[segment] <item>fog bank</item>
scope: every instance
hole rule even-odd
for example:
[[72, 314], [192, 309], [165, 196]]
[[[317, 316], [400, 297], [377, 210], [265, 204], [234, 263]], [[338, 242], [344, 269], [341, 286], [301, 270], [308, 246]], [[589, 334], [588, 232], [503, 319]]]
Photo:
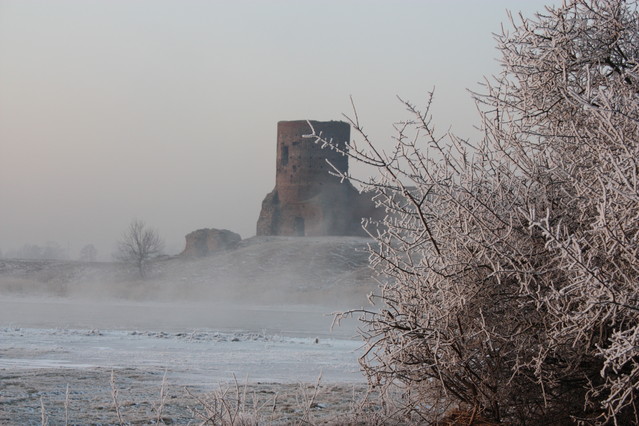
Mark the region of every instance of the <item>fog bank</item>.
[[[364, 238], [348, 237], [297, 238], [293, 237], [257, 237], [243, 241], [237, 249], [198, 259], [167, 258], [153, 262], [145, 280], [140, 278], [135, 266], [118, 263], [56, 261], [28, 261], [8, 260], [0, 261], [0, 324], [43, 328], [60, 327], [178, 330], [204, 328], [265, 330], [298, 334], [326, 334], [330, 332], [331, 312], [367, 305], [366, 295], [375, 288], [368, 265], [367, 245], [372, 241]], [[340, 334], [354, 335], [354, 322], [352, 324]]]

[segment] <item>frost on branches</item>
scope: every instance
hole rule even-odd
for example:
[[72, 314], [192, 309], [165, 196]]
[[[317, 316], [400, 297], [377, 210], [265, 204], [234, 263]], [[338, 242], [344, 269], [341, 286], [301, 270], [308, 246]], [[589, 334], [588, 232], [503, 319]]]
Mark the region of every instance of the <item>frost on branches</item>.
[[379, 150], [363, 131], [356, 113], [350, 122], [360, 135], [346, 154], [379, 170], [376, 178], [359, 184], [376, 192], [375, 199], [388, 213], [385, 222], [367, 226], [376, 243], [370, 257], [381, 282], [376, 308], [362, 311], [363, 333], [369, 347], [361, 362], [371, 384], [384, 390], [398, 384], [405, 392], [401, 406], [387, 407], [419, 421], [435, 421], [455, 410], [486, 421], [531, 424], [578, 422], [622, 424], [639, 423], [639, 92], [639, 17], [636, 1], [606, 0], [574, 0], [529, 19], [511, 17], [511, 28], [497, 37], [503, 72], [485, 83], [484, 93], [474, 95], [482, 115], [484, 138], [475, 144], [435, 132], [430, 118], [430, 97], [424, 111], [404, 101], [412, 119], [397, 125], [396, 145], [390, 154]]

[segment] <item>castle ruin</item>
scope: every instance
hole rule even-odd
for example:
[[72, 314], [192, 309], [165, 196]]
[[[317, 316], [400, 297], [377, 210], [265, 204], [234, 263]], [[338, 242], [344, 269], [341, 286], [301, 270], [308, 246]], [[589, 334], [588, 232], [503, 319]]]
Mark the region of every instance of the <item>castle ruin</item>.
[[[308, 120], [298, 121], [279, 121], [277, 131], [276, 184], [274, 190], [265, 197], [257, 224], [257, 235], [307, 236], [350, 235], [365, 235], [361, 225], [361, 218], [373, 216], [376, 210], [370, 198], [360, 194], [349, 181], [340, 182], [339, 178], [330, 174], [332, 168], [327, 161], [343, 173], [348, 171], [348, 157], [335, 149], [323, 148], [312, 139], [303, 137], [311, 133]], [[346, 151], [350, 135], [350, 124], [339, 121], [320, 122], [310, 121], [316, 132]]]

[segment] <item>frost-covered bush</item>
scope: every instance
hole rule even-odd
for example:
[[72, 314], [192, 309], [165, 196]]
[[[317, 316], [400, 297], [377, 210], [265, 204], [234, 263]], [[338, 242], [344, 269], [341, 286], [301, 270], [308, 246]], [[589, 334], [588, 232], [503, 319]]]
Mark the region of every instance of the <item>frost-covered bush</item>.
[[482, 115], [483, 139], [475, 145], [450, 135], [436, 135], [430, 120], [430, 98], [424, 111], [404, 101], [413, 119], [397, 125], [396, 147], [390, 154], [382, 151], [364, 134], [356, 114], [351, 123], [361, 136], [347, 154], [380, 170], [377, 177], [361, 184], [376, 190], [376, 201], [387, 209], [387, 218], [380, 226], [367, 227], [378, 243], [370, 259], [380, 278], [379, 308], [363, 312], [363, 333], [369, 347], [361, 363], [373, 386], [401, 385], [406, 391], [405, 413], [432, 422], [454, 407], [489, 421], [523, 424], [639, 422], [639, 212], [639, 17], [636, 1], [608, 0], [572, 0], [529, 19], [511, 19], [513, 27], [497, 37], [504, 72], [486, 82], [484, 94], [475, 95]]

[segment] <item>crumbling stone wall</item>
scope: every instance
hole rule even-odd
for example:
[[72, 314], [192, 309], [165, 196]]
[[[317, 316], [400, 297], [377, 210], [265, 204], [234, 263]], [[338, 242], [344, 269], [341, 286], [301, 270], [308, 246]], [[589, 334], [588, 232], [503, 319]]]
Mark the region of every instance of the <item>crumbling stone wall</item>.
[[[348, 168], [348, 157], [337, 151], [322, 147], [311, 139], [302, 137], [312, 132], [306, 119], [298, 121], [282, 121], [278, 123], [277, 142], [276, 184], [274, 190], [264, 199], [257, 225], [257, 235], [287, 235], [310, 236], [339, 235], [364, 235], [361, 226], [361, 217], [378, 214], [369, 198], [360, 195], [350, 182], [341, 183], [339, 179], [328, 172], [332, 169], [327, 160], [339, 170], [346, 172]], [[345, 150], [350, 137], [350, 124], [339, 121], [320, 122], [311, 120], [313, 128]]]
[[181, 253], [183, 257], [203, 257], [216, 252], [223, 251], [235, 248], [240, 243], [241, 239], [240, 235], [231, 231], [223, 229], [200, 229], [190, 233], [185, 236], [186, 242], [185, 250]]

